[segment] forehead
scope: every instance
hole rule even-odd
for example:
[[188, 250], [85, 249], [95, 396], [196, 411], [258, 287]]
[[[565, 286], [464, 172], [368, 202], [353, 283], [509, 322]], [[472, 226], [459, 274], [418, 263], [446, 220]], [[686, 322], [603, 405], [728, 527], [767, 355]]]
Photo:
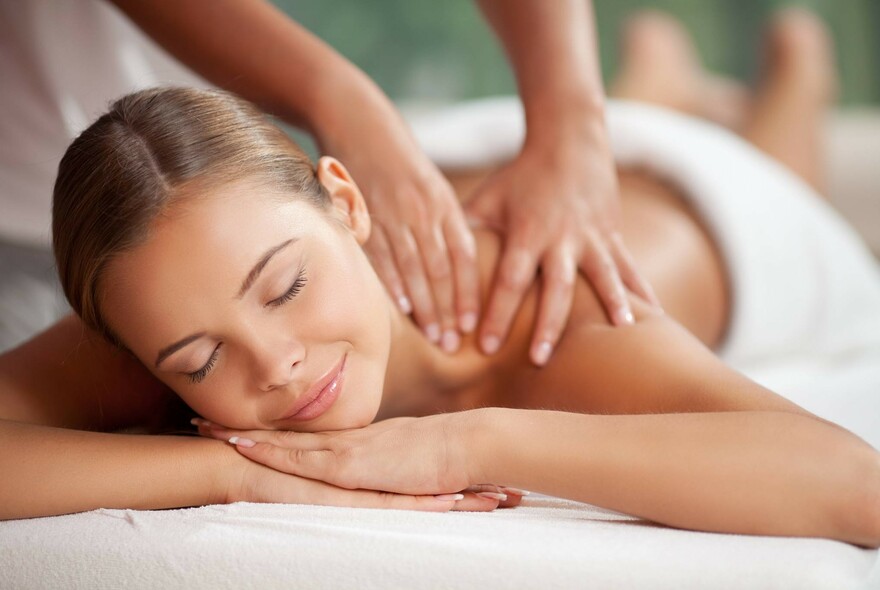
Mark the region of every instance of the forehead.
[[137, 353], [137, 343], [132, 342], [132, 334], [165, 332], [163, 326], [186, 326], [205, 322], [217, 311], [211, 309], [213, 301], [223, 305], [234, 296], [244, 277], [268, 249], [294, 237], [301, 239], [323, 233], [328, 225], [323, 213], [301, 197], [289, 196], [255, 184], [238, 183], [183, 197], [152, 223], [146, 242], [122, 254], [108, 265], [102, 284], [102, 310], [114, 331]]

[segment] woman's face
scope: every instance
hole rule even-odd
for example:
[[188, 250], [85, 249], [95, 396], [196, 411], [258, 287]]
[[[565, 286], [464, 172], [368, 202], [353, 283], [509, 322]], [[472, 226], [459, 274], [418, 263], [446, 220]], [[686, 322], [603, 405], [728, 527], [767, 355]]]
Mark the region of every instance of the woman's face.
[[[102, 280], [103, 311], [111, 328], [143, 363], [202, 417], [236, 429], [332, 430], [364, 426], [373, 421], [379, 409], [390, 345], [390, 305], [384, 290], [360, 246], [369, 234], [369, 220], [359, 192], [340, 164], [322, 159], [319, 177], [332, 196], [333, 206], [323, 211], [304, 200], [244, 181], [181, 199], [153, 224], [147, 242], [113, 260]], [[318, 398], [291, 418], [291, 414], [317, 394]]]

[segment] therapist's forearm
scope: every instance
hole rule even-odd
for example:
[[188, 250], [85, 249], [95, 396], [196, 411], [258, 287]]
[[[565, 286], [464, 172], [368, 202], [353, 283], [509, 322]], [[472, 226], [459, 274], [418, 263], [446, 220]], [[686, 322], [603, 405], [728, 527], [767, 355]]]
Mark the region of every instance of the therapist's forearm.
[[486, 18], [502, 42], [514, 70], [520, 94], [525, 107], [527, 127], [527, 141], [542, 141], [545, 135], [555, 141], [557, 136], [566, 132], [592, 131], [593, 127], [604, 125], [604, 91], [598, 57], [598, 48], [592, 3], [588, 0], [479, 0], [479, 4]]
[[183, 507], [226, 502], [226, 482], [223, 474], [229, 472], [237, 461], [233, 450], [221, 441], [194, 437], [115, 434], [73, 430], [0, 420], [0, 520], [59, 515], [103, 508], [155, 509]]
[[359, 117], [375, 111], [383, 116], [394, 109], [385, 95], [363, 72], [328, 45], [265, 0], [213, 0], [208, 3], [198, 0], [112, 0], [130, 19], [179, 60], [217, 86], [233, 91], [292, 124], [306, 129], [320, 136], [335, 132], [341, 112], [357, 104]]
[[594, 504], [680, 528], [744, 534], [827, 537], [876, 548], [880, 543], [880, 454], [852, 433], [806, 416], [782, 412], [739, 412], [629, 415], [590, 415], [561, 412], [491, 408], [485, 411], [480, 442], [475, 444], [482, 470], [474, 475], [476, 481], [491, 481]]

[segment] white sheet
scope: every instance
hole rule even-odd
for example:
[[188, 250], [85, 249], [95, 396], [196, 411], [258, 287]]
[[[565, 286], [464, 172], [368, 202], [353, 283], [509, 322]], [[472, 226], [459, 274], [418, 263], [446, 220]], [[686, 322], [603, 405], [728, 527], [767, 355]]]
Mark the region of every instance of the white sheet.
[[[849, 589], [880, 588], [880, 552], [829, 540], [701, 533], [668, 528], [585, 504], [532, 495], [519, 508], [488, 513], [430, 513], [292, 505], [238, 504], [165, 511], [101, 510], [72, 515], [0, 523], [0, 588], [192, 588], [196, 589], [299, 588], [473, 588], [498, 590], [506, 588], [735, 589]], [[770, 363], [752, 363], [748, 374], [814, 412], [843, 425], [880, 448], [880, 354], [867, 348], [860, 353], [818, 359], [805, 357], [776, 358]], [[521, 134], [514, 122], [482, 138], [461, 146], [461, 163], [475, 164], [492, 149], [493, 157], [512, 153]], [[437, 147], [453, 149], [438, 130]], [[457, 163], [451, 150], [444, 164]]]
[[528, 496], [521, 507], [488, 513], [433, 513], [291, 505], [242, 503], [169, 511], [102, 510], [68, 516], [7, 522], [0, 525], [0, 587], [13, 589], [62, 588], [186, 588], [211, 590], [356, 588], [360, 590], [458, 588], [486, 590], [575, 588], [680, 590], [697, 589], [847, 589], [880, 588], [880, 565], [876, 552], [833, 541], [816, 539], [760, 537], [679, 531], [583, 504], [541, 496]]

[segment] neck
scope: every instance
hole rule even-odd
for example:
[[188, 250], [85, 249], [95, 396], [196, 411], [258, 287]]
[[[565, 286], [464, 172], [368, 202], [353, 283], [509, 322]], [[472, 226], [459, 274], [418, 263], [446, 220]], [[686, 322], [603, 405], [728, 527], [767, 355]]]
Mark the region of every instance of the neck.
[[479, 390], [479, 383], [486, 379], [486, 357], [476, 351], [470, 338], [464, 338], [460, 352], [450, 355], [428, 341], [410, 318], [402, 314], [389, 298], [388, 302], [391, 321], [391, 342], [383, 392], [383, 400], [376, 421], [402, 415], [416, 416], [456, 410], [471, 405], [475, 392]]

